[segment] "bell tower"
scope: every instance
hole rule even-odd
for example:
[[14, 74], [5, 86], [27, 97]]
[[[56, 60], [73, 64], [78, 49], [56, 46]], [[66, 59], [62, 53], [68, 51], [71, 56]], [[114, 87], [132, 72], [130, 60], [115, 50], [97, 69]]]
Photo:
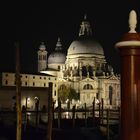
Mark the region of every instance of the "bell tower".
[[47, 67], [47, 55], [48, 51], [47, 53], [46, 48], [44, 43], [43, 41], [39, 47], [38, 54], [38, 72], [42, 71], [40, 70], [45, 70]]

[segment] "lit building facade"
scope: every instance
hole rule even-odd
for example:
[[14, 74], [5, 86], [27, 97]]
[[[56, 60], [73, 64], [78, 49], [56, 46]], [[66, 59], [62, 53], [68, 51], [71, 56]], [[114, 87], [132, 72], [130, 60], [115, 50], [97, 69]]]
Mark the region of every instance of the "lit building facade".
[[[53, 84], [53, 88], [52, 93], [54, 101], [58, 100], [57, 99], [57, 93], [56, 95], [57, 87], [57, 79], [56, 77], [42, 74], [21, 74], [21, 103], [22, 107], [24, 106], [28, 108], [28, 110], [34, 110], [35, 108], [36, 99], [38, 99], [39, 103], [39, 109], [41, 109], [44, 107], [46, 107], [47, 109], [48, 103], [48, 97], [49, 89], [48, 91], [49, 82], [52, 82]], [[16, 84], [15, 73], [4, 72], [1, 74], [1, 78], [0, 95], [0, 109], [13, 109], [15, 105], [16, 99]]]
[[[59, 37], [54, 52], [51, 53], [46, 60], [46, 61], [47, 66], [42, 69], [39, 67], [40, 72], [43, 73], [49, 74], [57, 77], [57, 94], [59, 94], [58, 91], [61, 86], [71, 87], [71, 88], [75, 89], [76, 92], [80, 94], [80, 99], [77, 103], [82, 106], [85, 102], [88, 106], [92, 105], [94, 98], [99, 101], [100, 101], [102, 97], [104, 100], [104, 105], [107, 107], [116, 107], [120, 106], [120, 76], [114, 73], [112, 66], [107, 63], [105, 57], [103, 48], [98, 41], [95, 40], [92, 35], [92, 30], [89, 22], [86, 18], [86, 16], [85, 15], [83, 22], [82, 20], [79, 32], [79, 37], [71, 43], [67, 50], [67, 54], [63, 53], [63, 48]], [[38, 54], [42, 49], [42, 44], [39, 49]], [[46, 51], [45, 44], [43, 47], [43, 51]], [[39, 58], [38, 62], [39, 63], [41, 64], [41, 60]], [[42, 66], [44, 62], [44, 59], [42, 59]], [[43, 56], [41, 57], [40, 58], [43, 58]]]
[[[89, 22], [85, 16], [83, 21], [81, 23], [80, 29], [78, 38], [71, 43], [67, 50], [67, 54], [64, 53], [60, 38], [59, 37], [54, 51], [48, 55], [45, 44], [43, 43], [39, 46], [38, 55], [38, 74], [21, 74], [21, 84], [22, 90], [21, 95], [22, 99], [21, 102], [22, 106], [27, 105], [29, 109], [33, 110], [35, 107], [35, 99], [39, 99], [40, 105], [39, 103], [40, 110], [44, 105], [47, 106], [48, 88], [48, 83], [51, 82], [53, 83], [52, 97], [55, 102], [55, 106], [59, 105], [58, 104], [59, 89], [62, 87], [69, 87], [74, 89], [80, 96], [79, 100], [77, 101], [72, 100], [72, 105], [75, 104], [82, 107], [85, 102], [87, 106], [91, 106], [94, 99], [99, 102], [103, 98], [105, 107], [116, 107], [120, 106], [120, 76], [114, 73], [113, 68], [106, 61], [103, 48], [98, 41], [95, 40], [92, 35], [92, 30]], [[3, 72], [1, 75], [0, 101], [0, 108], [12, 108], [15, 101], [13, 101], [13, 96], [14, 98], [16, 93], [15, 86], [16, 88], [15, 77], [15, 73]]]

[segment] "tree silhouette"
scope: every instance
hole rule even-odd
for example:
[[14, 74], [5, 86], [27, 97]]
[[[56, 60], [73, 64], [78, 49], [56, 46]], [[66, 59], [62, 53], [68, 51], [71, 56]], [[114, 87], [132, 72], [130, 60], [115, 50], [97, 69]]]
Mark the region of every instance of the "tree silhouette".
[[63, 84], [63, 85], [60, 86], [58, 90], [58, 96], [62, 102], [65, 102], [68, 98], [70, 102], [71, 101], [73, 100], [71, 99], [78, 100], [80, 98], [79, 93], [77, 93], [75, 89], [69, 86], [67, 86]]

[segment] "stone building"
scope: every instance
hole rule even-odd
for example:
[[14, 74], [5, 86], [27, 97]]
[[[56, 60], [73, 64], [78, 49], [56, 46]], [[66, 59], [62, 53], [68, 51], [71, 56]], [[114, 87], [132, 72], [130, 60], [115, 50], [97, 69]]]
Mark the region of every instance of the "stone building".
[[[85, 103], [90, 107], [95, 98], [97, 103], [101, 101], [101, 98], [103, 98], [105, 107], [116, 107], [120, 106], [120, 76], [114, 73], [112, 66], [107, 63], [105, 57], [103, 48], [99, 42], [92, 37], [92, 29], [89, 22], [85, 16], [80, 26], [79, 35], [74, 41], [73, 40], [67, 50], [67, 54], [64, 53], [60, 38], [59, 37], [54, 51], [48, 55], [48, 52], [44, 43], [41, 44], [37, 53], [38, 55], [38, 73], [34, 74], [21, 74], [21, 82], [22, 90], [21, 94], [22, 98], [21, 102], [22, 106], [27, 105], [29, 109], [33, 110], [35, 107], [35, 99], [38, 99], [40, 104], [39, 103], [40, 110], [44, 105], [47, 106], [48, 87], [48, 83], [51, 82], [53, 83], [53, 88], [52, 92], [53, 99], [55, 102], [55, 106], [59, 105], [58, 104], [59, 89], [70, 88], [74, 89], [76, 93], [80, 95], [79, 100], [72, 100], [72, 103], [80, 107]], [[12, 108], [15, 102], [13, 99], [16, 93], [15, 88], [16, 85], [15, 80], [15, 73], [3, 72], [1, 75], [0, 100], [0, 108]], [[65, 100], [68, 101], [68, 99]]]
[[[45, 107], [47, 108], [48, 104], [48, 97], [49, 89], [48, 91], [49, 82], [52, 82], [53, 84], [53, 89], [52, 93], [54, 101], [55, 100], [57, 100], [56, 92], [57, 88], [56, 82], [57, 84], [57, 79], [56, 77], [42, 74], [21, 74], [21, 103], [22, 107], [24, 106], [28, 108], [28, 110], [34, 110], [36, 101], [37, 99], [39, 102], [39, 109], [41, 109], [44, 107]], [[16, 100], [16, 82], [15, 73], [6, 72], [2, 72], [0, 78], [1, 76], [0, 93], [0, 109], [3, 110], [8, 109], [12, 110], [15, 106]]]
[[[100, 43], [96, 40], [94, 38], [92, 35], [92, 29], [89, 22], [85, 16], [83, 21], [82, 21], [80, 26], [79, 35], [76, 40], [72, 41], [70, 45], [67, 50], [67, 54], [66, 55], [63, 51], [63, 47], [61, 43], [60, 38], [58, 38], [54, 52], [52, 52], [47, 58], [46, 48], [44, 44], [41, 44], [38, 53], [38, 71], [57, 77], [57, 87], [58, 89], [62, 86], [74, 88], [76, 92], [80, 94], [80, 98], [78, 102], [76, 102], [80, 105], [81, 105], [85, 103], [90, 106], [91, 104], [92, 106], [93, 99], [96, 98], [96, 101], [100, 101], [103, 97], [105, 106], [116, 107], [120, 105], [120, 76], [114, 73], [112, 66], [107, 63], [105, 57], [103, 48]], [[58, 96], [58, 90], [57, 91], [57, 98]], [[43, 63], [45, 59], [46, 63]]]

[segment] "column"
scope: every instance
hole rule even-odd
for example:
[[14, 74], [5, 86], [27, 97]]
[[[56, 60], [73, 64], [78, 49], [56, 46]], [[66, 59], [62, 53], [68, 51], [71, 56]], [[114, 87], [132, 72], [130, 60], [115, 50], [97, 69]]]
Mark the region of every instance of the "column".
[[128, 33], [124, 34], [122, 40], [116, 44], [116, 47], [119, 49], [121, 58], [121, 140], [139, 140], [140, 138], [140, 104], [138, 101], [140, 97], [140, 91], [138, 95], [138, 87], [140, 80], [140, 35], [135, 30], [137, 22], [136, 15], [135, 11], [133, 9], [130, 13], [129, 18], [129, 24], [130, 30]]

